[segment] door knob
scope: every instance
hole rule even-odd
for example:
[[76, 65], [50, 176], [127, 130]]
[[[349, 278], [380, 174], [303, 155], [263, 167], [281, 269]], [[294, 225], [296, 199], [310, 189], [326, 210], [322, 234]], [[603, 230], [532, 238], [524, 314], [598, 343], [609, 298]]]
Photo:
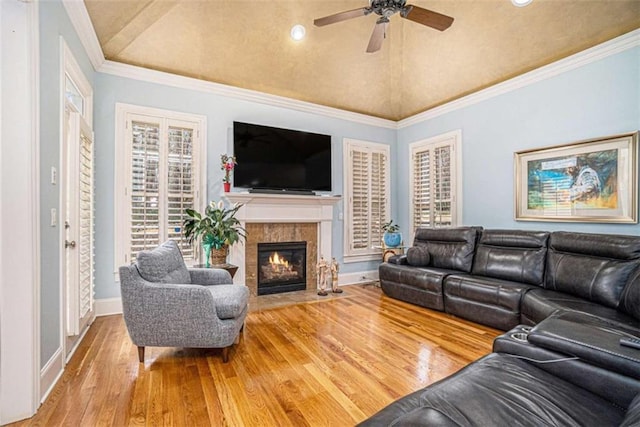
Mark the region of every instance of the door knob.
[[65, 248], [70, 248], [68, 247], [75, 248], [76, 244], [75, 240], [70, 241], [66, 240], [65, 241]]

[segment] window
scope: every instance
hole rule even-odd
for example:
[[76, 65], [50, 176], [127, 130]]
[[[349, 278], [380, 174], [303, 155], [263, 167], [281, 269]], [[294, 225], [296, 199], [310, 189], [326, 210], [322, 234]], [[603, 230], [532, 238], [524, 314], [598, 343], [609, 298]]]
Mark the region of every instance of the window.
[[390, 175], [389, 171], [390, 149], [388, 145], [345, 139], [344, 143], [345, 205], [345, 240], [345, 262], [354, 262], [380, 258], [382, 234], [381, 227], [383, 223], [388, 221], [390, 217]]
[[116, 177], [116, 228], [119, 234], [116, 244], [116, 266], [135, 261], [136, 254], [143, 250], [151, 249], [170, 238], [177, 242], [187, 263], [195, 261], [196, 255], [193, 248], [183, 236], [182, 227], [185, 210], [190, 207], [201, 211], [201, 194], [205, 194], [201, 186], [205, 183], [203, 162], [206, 157], [204, 153], [204, 117], [127, 105], [117, 104], [117, 132], [116, 153], [119, 153]]
[[461, 207], [456, 195], [461, 192], [458, 186], [461, 182], [460, 171], [460, 149], [461, 131], [456, 131], [414, 143], [410, 145], [411, 209], [411, 215], [412, 233], [419, 227], [436, 227], [457, 226], [460, 222]]
[[84, 104], [85, 106], [85, 101], [84, 97], [73, 80], [69, 76], [68, 74], [65, 74], [65, 97], [68, 102], [74, 105], [75, 109], [83, 116], [85, 116], [85, 111]]

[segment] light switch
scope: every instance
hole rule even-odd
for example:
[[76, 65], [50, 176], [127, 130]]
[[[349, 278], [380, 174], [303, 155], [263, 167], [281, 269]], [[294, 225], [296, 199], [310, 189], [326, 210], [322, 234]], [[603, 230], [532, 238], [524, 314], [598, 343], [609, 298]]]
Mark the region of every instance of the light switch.
[[51, 208], [50, 213], [50, 223], [51, 227], [53, 227], [57, 226], [57, 212], [56, 208]]

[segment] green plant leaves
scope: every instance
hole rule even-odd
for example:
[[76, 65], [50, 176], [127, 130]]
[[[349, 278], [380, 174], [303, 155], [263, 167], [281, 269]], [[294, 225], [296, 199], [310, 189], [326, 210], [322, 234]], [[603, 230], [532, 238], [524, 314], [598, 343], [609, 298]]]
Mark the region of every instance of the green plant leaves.
[[225, 245], [232, 245], [240, 240], [240, 238], [246, 238], [246, 232], [239, 220], [234, 217], [243, 204], [236, 204], [229, 208], [225, 207], [221, 200], [219, 203], [212, 202], [208, 204], [203, 215], [193, 209], [185, 209], [186, 217], [183, 224], [184, 235], [191, 244], [194, 239], [201, 238], [203, 244], [209, 244], [218, 249]]

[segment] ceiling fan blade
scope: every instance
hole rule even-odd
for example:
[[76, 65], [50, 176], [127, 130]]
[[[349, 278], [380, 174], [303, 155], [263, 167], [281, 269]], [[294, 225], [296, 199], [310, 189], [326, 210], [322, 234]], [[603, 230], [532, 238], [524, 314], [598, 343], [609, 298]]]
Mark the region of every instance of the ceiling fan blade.
[[380, 18], [377, 22], [375, 26], [368, 45], [366, 52], [371, 53], [375, 52], [381, 49], [387, 30], [387, 26], [389, 22], [387, 18]]
[[428, 26], [441, 31], [444, 31], [452, 25], [454, 18], [413, 5], [407, 5], [401, 12], [401, 16], [414, 22]]
[[314, 26], [323, 26], [331, 24], [366, 15], [372, 12], [368, 7], [364, 7], [335, 14], [320, 18], [314, 20]]

